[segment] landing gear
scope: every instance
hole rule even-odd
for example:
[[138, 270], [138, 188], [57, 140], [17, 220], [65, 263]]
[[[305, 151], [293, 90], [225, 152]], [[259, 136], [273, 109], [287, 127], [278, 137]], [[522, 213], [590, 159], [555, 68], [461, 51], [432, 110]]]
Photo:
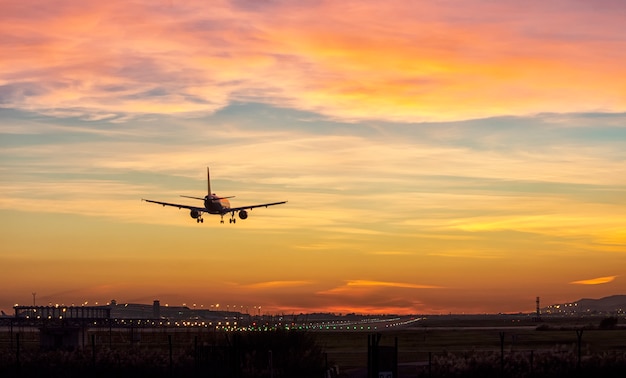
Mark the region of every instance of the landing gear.
[[203, 223], [203, 219], [199, 217], [200, 218], [196, 218], [197, 223]]
[[[231, 212], [231, 216], [229, 220], [230, 225], [231, 224], [236, 223], [235, 212]], [[224, 222], [224, 215], [226, 215], [229, 213], [223, 213], [225, 214], [220, 214], [221, 218], [220, 223], [223, 224]]]

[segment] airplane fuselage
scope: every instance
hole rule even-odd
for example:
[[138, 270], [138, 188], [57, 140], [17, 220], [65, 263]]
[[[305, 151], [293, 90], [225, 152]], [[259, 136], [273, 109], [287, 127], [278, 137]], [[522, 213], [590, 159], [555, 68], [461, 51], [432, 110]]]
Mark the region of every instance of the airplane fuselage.
[[225, 198], [221, 198], [213, 194], [205, 197], [204, 201], [204, 205], [208, 213], [213, 214], [224, 214], [230, 212], [230, 202]]

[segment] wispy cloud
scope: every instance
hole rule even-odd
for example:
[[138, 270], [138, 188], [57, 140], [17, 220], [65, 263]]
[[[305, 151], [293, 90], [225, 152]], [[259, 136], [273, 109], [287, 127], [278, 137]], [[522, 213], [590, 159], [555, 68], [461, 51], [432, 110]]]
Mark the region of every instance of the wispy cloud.
[[399, 256], [411, 254], [409, 252], [405, 251], [401, 251], [395, 250], [397, 251], [391, 250], [382, 250], [378, 251], [373, 251], [369, 253], [374, 255], [391, 256]]
[[422, 289], [436, 289], [441, 288], [440, 286], [428, 285], [416, 284], [397, 282], [371, 281], [372, 280], [355, 280], [346, 282], [346, 286], [351, 287], [395, 287], [399, 288]]
[[286, 281], [273, 281], [261, 282], [250, 284], [243, 285], [245, 288], [254, 290], [277, 289], [298, 287], [310, 285], [314, 282], [303, 280], [288, 280]]
[[[145, 198], [176, 201], [179, 194], [197, 195], [205, 190], [204, 166], [212, 164], [214, 171], [214, 189], [225, 195], [237, 195], [232, 204], [246, 204], [261, 200], [289, 200], [289, 204], [279, 211], [297, 225], [344, 236], [377, 237], [410, 230], [421, 238], [469, 238], [469, 234], [511, 230], [550, 235], [588, 234], [605, 243], [623, 243], [623, 235], [616, 231], [624, 218], [624, 195], [626, 169], [620, 160], [624, 150], [618, 139], [609, 143], [579, 137], [579, 130], [561, 129], [558, 134], [537, 144], [532, 133], [524, 137], [517, 129], [537, 128], [544, 118], [516, 119], [514, 129], [502, 119], [495, 127], [489, 121], [443, 126], [412, 126], [410, 133], [403, 124], [387, 124], [381, 133], [369, 127], [338, 123], [316, 127], [295, 119], [289, 112], [268, 108], [254, 111], [241, 105], [228, 110], [247, 111], [260, 124], [247, 126], [246, 121], [224, 121], [222, 114], [207, 118], [210, 123], [226, 124], [212, 131], [203, 127], [203, 120], [177, 120], [174, 128], [160, 127], [151, 133], [150, 122], [134, 122], [124, 127], [98, 125], [94, 132], [77, 133], [76, 120], [59, 120], [36, 123], [35, 134], [30, 131], [32, 123], [16, 117], [11, 120], [0, 156], [4, 160], [1, 206], [6, 209], [73, 212], [90, 215], [123, 214], [124, 219], [142, 219], [171, 224], [173, 217], [157, 216], [174, 212], [180, 221], [186, 221], [184, 213], [157, 208], [136, 210], [134, 201]], [[53, 202], [28, 194], [38, 185]], [[481, 135], [480, 144], [464, 146], [474, 135]], [[500, 151], [501, 145], [518, 144], [518, 149]], [[601, 127], [604, 121], [598, 120], [583, 131]], [[273, 120], [288, 127], [265, 127]], [[557, 145], [559, 159], [553, 156]], [[274, 110], [273, 118], [264, 114]], [[28, 131], [20, 135], [20, 127]]]
[[570, 284], [581, 285], [598, 285], [610, 283], [614, 281], [618, 276], [607, 276], [605, 277], [601, 277], [583, 280], [575, 281], [570, 282]]
[[405, 289], [440, 289], [443, 287], [432, 285], [416, 284], [412, 283], [400, 282], [375, 281], [371, 280], [351, 280], [345, 282], [343, 285], [318, 292], [318, 294], [325, 295], [342, 295], [350, 293], [356, 294], [359, 293], [363, 294], [366, 292], [371, 290], [396, 288]]

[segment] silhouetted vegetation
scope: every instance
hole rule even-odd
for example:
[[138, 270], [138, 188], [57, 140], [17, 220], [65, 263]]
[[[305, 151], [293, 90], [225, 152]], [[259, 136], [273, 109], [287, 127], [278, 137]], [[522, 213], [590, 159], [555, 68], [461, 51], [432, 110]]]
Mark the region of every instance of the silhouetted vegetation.
[[537, 378], [560, 377], [623, 377], [626, 372], [626, 352], [609, 352], [598, 354], [585, 355], [579, 367], [575, 348], [556, 347], [550, 350], [538, 352], [525, 351], [506, 353], [501, 361], [501, 354], [496, 352], [474, 351], [462, 353], [444, 353], [434, 356], [431, 366], [420, 366], [416, 375], [412, 374], [406, 376], [429, 377], [482, 377], [486, 378], [495, 377], [509, 377], [514, 378], [533, 377]]
[[616, 317], [608, 317], [601, 320], [599, 327], [601, 329], [612, 329], [616, 328], [618, 322], [618, 318]]
[[317, 344], [313, 334], [300, 331], [277, 330], [272, 332], [249, 332], [235, 335], [241, 339], [241, 354], [244, 359], [243, 372], [249, 376], [270, 376], [258, 374], [269, 372], [271, 366], [274, 377], [319, 377], [323, 375], [325, 361], [322, 350]]
[[217, 345], [190, 343], [184, 347], [168, 348], [168, 343], [161, 343], [160, 347], [152, 346], [112, 349], [104, 346], [96, 347], [95, 351], [89, 347], [72, 350], [44, 350], [37, 347], [19, 351], [15, 349], [0, 353], [0, 377], [63, 377], [67, 378], [88, 376], [95, 377], [127, 376], [174, 377], [229, 377], [252, 378], [273, 377], [277, 378], [296, 377], [320, 377], [324, 376], [325, 362], [323, 353], [312, 334], [300, 331], [280, 331], [233, 333], [224, 335]]

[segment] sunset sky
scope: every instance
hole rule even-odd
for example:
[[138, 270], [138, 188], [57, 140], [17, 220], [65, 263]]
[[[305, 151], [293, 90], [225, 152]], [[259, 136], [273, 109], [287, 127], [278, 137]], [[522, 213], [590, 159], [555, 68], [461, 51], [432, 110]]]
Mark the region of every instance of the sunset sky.
[[[151, 303], [226, 308], [250, 311], [261, 306], [262, 312], [455, 313], [533, 311], [537, 295], [544, 305], [626, 293], [626, 4], [622, 0], [470, 1], [178, 0], [88, 1], [0, 0], [0, 309], [11, 314], [14, 304], [31, 304], [34, 291], [39, 304]], [[206, 167], [211, 166], [213, 192], [231, 198], [233, 206], [288, 200], [286, 205], [251, 210], [248, 220], [221, 224], [218, 216], [204, 215], [204, 224], [197, 224], [187, 211], [141, 202], [142, 198], [197, 205], [201, 202], [178, 195], [206, 196]]]

